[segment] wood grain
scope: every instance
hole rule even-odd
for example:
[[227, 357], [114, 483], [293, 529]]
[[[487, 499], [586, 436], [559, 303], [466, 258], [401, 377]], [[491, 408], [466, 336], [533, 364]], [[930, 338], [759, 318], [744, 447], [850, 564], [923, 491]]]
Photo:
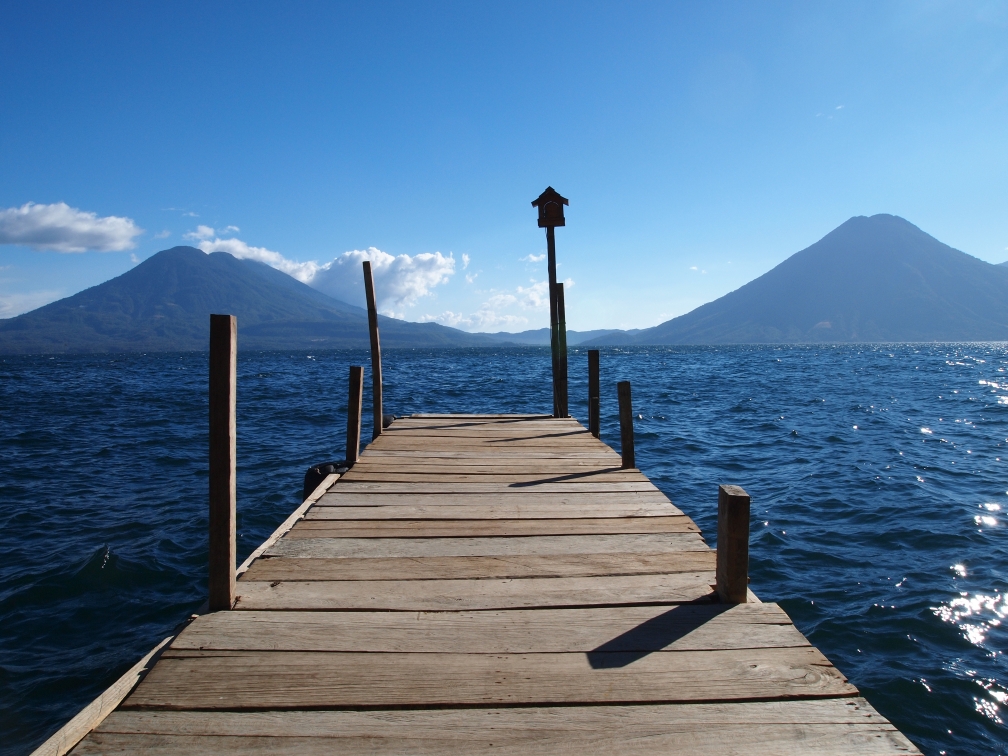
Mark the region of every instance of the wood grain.
[[551, 607], [677, 603], [714, 600], [714, 573], [709, 571], [653, 575], [627, 575], [584, 577], [535, 578], [354, 581], [282, 581], [262, 582], [245, 579], [237, 584], [235, 610], [302, 610], [445, 611]]

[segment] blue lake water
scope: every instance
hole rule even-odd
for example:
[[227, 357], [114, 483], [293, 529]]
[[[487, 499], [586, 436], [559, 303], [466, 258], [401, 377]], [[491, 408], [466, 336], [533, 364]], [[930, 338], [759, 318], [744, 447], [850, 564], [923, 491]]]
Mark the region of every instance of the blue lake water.
[[[602, 439], [619, 450], [615, 383], [632, 380], [638, 466], [715, 541], [717, 483], [739, 483], [753, 498], [751, 587], [762, 599], [779, 602], [799, 627], [883, 713], [928, 754], [1005, 753], [1008, 740], [1008, 625], [1008, 372], [1008, 347], [1001, 344], [810, 347], [645, 348], [601, 350]], [[0, 754], [25, 754], [96, 696], [201, 604], [206, 595], [207, 355], [161, 354], [0, 358]], [[238, 403], [238, 552], [242, 561], [299, 504], [303, 473], [310, 464], [343, 456], [348, 365], [368, 363], [366, 352], [240, 353]], [[549, 351], [529, 349], [389, 350], [384, 359], [386, 412], [550, 412]], [[571, 350], [571, 414], [586, 418], [587, 353]]]

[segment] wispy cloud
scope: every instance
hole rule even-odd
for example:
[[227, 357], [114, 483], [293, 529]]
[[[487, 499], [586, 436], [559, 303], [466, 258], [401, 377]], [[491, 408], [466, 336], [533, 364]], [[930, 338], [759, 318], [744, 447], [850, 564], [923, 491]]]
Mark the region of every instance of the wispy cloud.
[[[266, 264], [287, 274], [304, 283], [310, 283], [322, 266], [313, 261], [303, 263], [290, 260], [279, 253], [262, 247], [254, 247], [238, 239], [232, 238], [227, 239], [216, 238], [202, 240], [197, 247], [208, 254], [215, 252], [226, 252], [237, 258], [255, 260]], [[208, 227], [200, 226], [195, 234]]]
[[153, 235], [153, 238], [157, 240], [164, 239], [168, 238], [172, 233], [168, 230], [164, 230]]
[[468, 254], [463, 253], [462, 256], [463, 266], [463, 270], [467, 269], [469, 265], [471, 259]]
[[518, 259], [521, 261], [531, 263], [538, 263], [544, 261], [546, 258], [546, 254], [545, 253], [538, 255], [534, 255], [530, 254]]
[[21, 293], [0, 294], [0, 319], [10, 318], [48, 304], [63, 297], [65, 292], [57, 290], [41, 290]]
[[21, 245], [40, 250], [44, 249], [67, 253], [89, 251], [120, 251], [135, 248], [134, 238], [144, 232], [132, 219], [116, 216], [98, 217], [96, 213], [83, 211], [69, 206], [65, 203], [43, 204], [29, 202], [19, 207], [0, 210], [0, 244]]
[[468, 284], [473, 284], [479, 274], [478, 272], [474, 273], [468, 273], [465, 275], [465, 279]]
[[208, 240], [216, 235], [215, 228], [205, 225], [198, 225], [196, 230], [184, 234], [184, 238], [191, 240]]

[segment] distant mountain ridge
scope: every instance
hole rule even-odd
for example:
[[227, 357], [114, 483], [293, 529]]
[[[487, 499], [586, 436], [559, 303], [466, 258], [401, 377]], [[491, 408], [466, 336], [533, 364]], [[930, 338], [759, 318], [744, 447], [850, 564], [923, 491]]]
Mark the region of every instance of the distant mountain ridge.
[[806, 249], [796, 253], [765, 274], [726, 295], [677, 318], [627, 337], [591, 339], [592, 344], [688, 344], [967, 341], [1008, 340], [1008, 266], [991, 264], [947, 246], [900, 217], [885, 214], [853, 217]]
[[[239, 343], [243, 349], [298, 349], [366, 347], [370, 344], [366, 310], [335, 300], [262, 263], [238, 259], [226, 253], [207, 254], [195, 248], [181, 246], [157, 253], [121, 276], [25, 314], [0, 322], [0, 354], [132, 351], [202, 351], [208, 348], [210, 312], [236, 314], [239, 322]], [[488, 343], [481, 337], [432, 323], [412, 323], [379, 316], [382, 343], [387, 346], [439, 347], [444, 346], [476, 346]]]
[[[817, 343], [1008, 340], [1008, 263], [992, 265], [943, 244], [904, 219], [891, 215], [855, 216], [813, 244], [737, 290], [651, 329], [568, 331], [568, 346], [759, 343]], [[133, 351], [205, 351], [208, 345], [210, 312], [229, 312], [239, 317], [239, 342], [242, 349], [366, 348], [369, 344], [366, 310], [334, 299], [266, 265], [220, 253], [206, 254], [190, 246], [161, 251], [121, 276], [23, 315], [0, 321], [0, 354]], [[549, 344], [549, 328], [515, 333], [469, 333], [432, 323], [413, 323], [380, 316], [382, 344], [391, 347], [460, 347]]]

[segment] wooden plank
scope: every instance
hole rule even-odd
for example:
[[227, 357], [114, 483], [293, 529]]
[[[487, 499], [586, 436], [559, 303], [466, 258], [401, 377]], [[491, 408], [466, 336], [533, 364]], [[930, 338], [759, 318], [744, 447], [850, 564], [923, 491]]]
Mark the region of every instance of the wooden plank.
[[384, 520], [435, 519], [454, 520], [477, 519], [524, 519], [585, 518], [662, 517], [681, 514], [679, 510], [669, 504], [620, 505], [596, 504], [578, 506], [546, 503], [538, 504], [517, 503], [513, 504], [467, 504], [439, 503], [404, 505], [382, 505], [372, 506], [361, 503], [352, 505], [326, 505], [314, 507], [304, 518], [308, 520]]
[[537, 555], [387, 558], [298, 558], [270, 557], [257, 560], [248, 570], [243, 579], [270, 582], [278, 581], [333, 580], [414, 580], [452, 578], [586, 577], [612, 575], [634, 575], [715, 570], [715, 553], [711, 550], [674, 552], [659, 554], [607, 554]]
[[264, 582], [244, 580], [237, 583], [235, 610], [294, 610], [451, 611], [551, 607], [606, 606], [678, 603], [713, 600], [714, 573], [709, 570], [683, 573], [584, 577], [484, 579], [317, 581], [282, 581]]
[[[365, 489], [337, 486], [328, 491], [318, 502], [320, 506], [438, 505], [449, 505], [525, 507], [529, 511], [534, 511], [541, 507], [562, 505], [573, 509], [595, 506], [609, 506], [613, 507], [651, 505], [667, 508], [674, 506], [662, 492], [657, 490], [634, 492], [592, 491], [545, 493], [537, 490], [525, 491], [519, 488], [520, 497], [504, 497], [480, 492], [390, 493]], [[507, 493], [515, 491], [511, 488]]]
[[383, 753], [440, 754], [517, 754], [604, 753], [612, 756], [656, 754], [751, 754], [755, 756], [803, 756], [807, 754], [886, 756], [920, 752], [861, 697], [799, 701], [718, 704], [656, 705], [360, 711], [246, 712], [116, 711], [77, 751], [83, 754], [140, 752], [156, 754], [205, 753], [232, 756], [236, 753], [368, 754]]
[[377, 538], [474, 537], [495, 536], [504, 537], [527, 536], [666, 533], [699, 532], [699, 528], [685, 515], [673, 516], [563, 519], [480, 519], [348, 520], [339, 521], [314, 519], [299, 521], [289, 532], [288, 538]]
[[604, 461], [581, 461], [559, 460], [533, 461], [524, 460], [506, 464], [503, 460], [491, 461], [462, 460], [407, 462], [397, 459], [377, 461], [373, 458], [359, 461], [353, 470], [370, 474], [405, 473], [432, 475], [449, 475], [463, 473], [470, 475], [524, 475], [557, 474], [572, 475], [582, 473], [594, 475], [604, 472], [620, 473], [621, 468], [610, 460]]
[[493, 654], [168, 651], [123, 704], [123, 708], [205, 709], [280, 709], [411, 706], [603, 704], [607, 703], [708, 702], [737, 700], [855, 696], [858, 691], [813, 647], [639, 654], [628, 652], [589, 654], [577, 653]]
[[777, 604], [701, 605], [645, 607], [416, 613], [398, 612], [317, 612], [253, 611], [218, 613], [199, 617], [186, 628], [171, 646], [175, 650], [243, 650], [442, 653], [509, 653], [618, 651], [663, 652], [806, 646], [810, 645]]
[[560, 555], [620, 553], [654, 554], [676, 551], [710, 551], [699, 535], [690, 533], [658, 535], [649, 534], [639, 535], [553, 536], [498, 538], [438, 538], [416, 539], [398, 538], [326, 539], [281, 539], [265, 553], [269, 556], [338, 558], [473, 556]]
[[650, 481], [636, 482], [611, 482], [607, 481], [587, 482], [578, 481], [537, 483], [477, 482], [378, 482], [374, 481], [362, 482], [353, 482], [344, 477], [335, 489], [336, 493], [374, 492], [378, 493], [457, 494], [467, 493], [476, 494], [482, 493], [497, 496], [509, 494], [525, 496], [530, 493], [557, 493], [562, 494], [611, 492], [616, 493], [651, 493], [659, 491]]

